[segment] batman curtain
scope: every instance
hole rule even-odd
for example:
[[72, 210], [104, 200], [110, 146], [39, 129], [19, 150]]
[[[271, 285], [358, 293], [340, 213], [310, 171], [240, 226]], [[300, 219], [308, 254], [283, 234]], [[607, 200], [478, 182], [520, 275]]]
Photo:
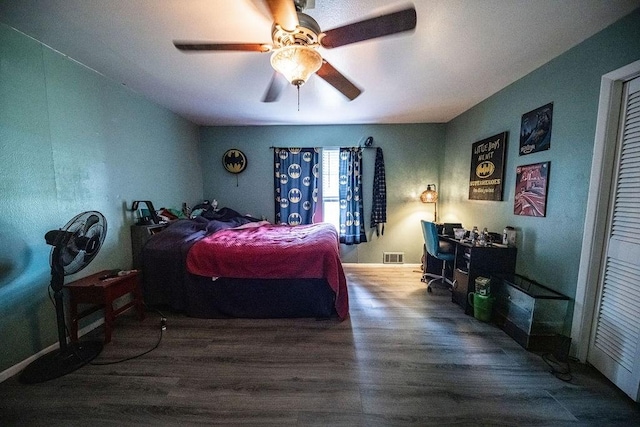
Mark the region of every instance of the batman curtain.
[[276, 223], [293, 225], [312, 224], [317, 200], [317, 190], [319, 150], [314, 148], [274, 148], [275, 183], [275, 217]]
[[340, 214], [340, 229], [339, 234], [341, 243], [349, 245], [362, 243], [367, 241], [364, 226], [364, 221], [361, 178], [362, 164], [362, 148], [358, 147], [340, 148], [339, 165], [339, 192]]

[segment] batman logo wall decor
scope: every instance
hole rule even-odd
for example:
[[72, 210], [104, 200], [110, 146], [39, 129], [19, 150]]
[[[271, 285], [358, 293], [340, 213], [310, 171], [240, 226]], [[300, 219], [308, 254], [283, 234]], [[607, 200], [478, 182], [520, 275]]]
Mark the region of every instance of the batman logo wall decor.
[[247, 165], [247, 159], [243, 152], [237, 149], [229, 149], [224, 153], [222, 161], [225, 169], [229, 172], [236, 174], [240, 173], [244, 171]]
[[495, 169], [495, 167], [493, 163], [489, 161], [484, 161], [479, 164], [476, 168], [476, 173], [477, 177], [482, 178], [486, 178], [490, 177], [493, 173]]

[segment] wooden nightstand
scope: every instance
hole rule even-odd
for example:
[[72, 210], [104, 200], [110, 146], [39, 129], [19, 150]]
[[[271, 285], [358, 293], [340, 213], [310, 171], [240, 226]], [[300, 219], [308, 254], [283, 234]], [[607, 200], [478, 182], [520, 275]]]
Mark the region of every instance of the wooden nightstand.
[[[139, 272], [134, 270], [125, 275], [107, 278], [103, 280], [99, 279], [110, 274], [112, 270], [105, 270], [64, 285], [69, 292], [70, 304], [71, 329], [70, 334], [73, 341], [78, 341], [78, 320], [104, 307], [105, 317], [105, 343], [111, 342], [113, 324], [116, 316], [133, 307], [137, 308], [139, 320], [143, 320], [145, 316], [141, 289]], [[131, 301], [114, 310], [113, 304], [114, 300], [127, 294], [133, 295]], [[78, 304], [89, 304], [94, 305], [78, 314]]]
[[133, 225], [130, 227], [131, 235], [132, 251], [133, 269], [140, 269], [142, 265], [142, 250], [147, 241], [154, 235], [165, 229], [170, 224], [166, 223], [161, 224], [141, 225]]

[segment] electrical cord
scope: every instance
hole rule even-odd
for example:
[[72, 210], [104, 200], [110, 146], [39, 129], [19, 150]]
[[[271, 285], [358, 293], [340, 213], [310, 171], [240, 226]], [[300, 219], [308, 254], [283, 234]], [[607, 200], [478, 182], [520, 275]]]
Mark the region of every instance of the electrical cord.
[[[99, 366], [112, 365], [132, 360], [143, 356], [150, 353], [159, 347], [163, 337], [163, 333], [166, 329], [166, 318], [162, 312], [157, 309], [152, 309], [160, 315], [160, 327], [158, 339], [155, 345], [151, 348], [139, 354], [122, 359], [114, 361], [106, 362], [94, 362], [92, 361], [88, 364]], [[145, 307], [148, 308], [146, 305], [145, 303]]]
[[[160, 329], [158, 339], [153, 347], [139, 354], [122, 359], [114, 361], [106, 362], [100, 362], [86, 361], [84, 362], [93, 365], [100, 366], [111, 365], [121, 363], [135, 359], [143, 356], [153, 351], [158, 348], [161, 342], [163, 337], [163, 333], [166, 329], [166, 322], [167, 320], [163, 313], [159, 310], [154, 308], [153, 310], [157, 312], [160, 316]], [[48, 288], [48, 296], [55, 310], [56, 306], [55, 301], [51, 294], [51, 285]], [[83, 358], [77, 351], [75, 347], [71, 346], [71, 348], [77, 358], [78, 357], [81, 361]], [[70, 333], [65, 322], [64, 326], [67, 336], [70, 336]], [[149, 308], [145, 303], [145, 307], [148, 309]]]
[[563, 362], [559, 361], [552, 353], [544, 353], [541, 357], [546, 364], [551, 368], [551, 373], [557, 378], [563, 381], [568, 382], [572, 381], [572, 376], [569, 361]]
[[159, 347], [163, 337], [163, 333], [166, 329], [166, 318], [163, 313], [156, 309], [152, 309], [160, 315], [160, 327], [158, 339], [155, 345], [151, 348], [139, 354], [122, 359], [114, 361], [106, 362], [94, 362], [92, 361], [88, 364], [99, 366], [112, 365], [132, 360], [143, 356], [150, 353]]

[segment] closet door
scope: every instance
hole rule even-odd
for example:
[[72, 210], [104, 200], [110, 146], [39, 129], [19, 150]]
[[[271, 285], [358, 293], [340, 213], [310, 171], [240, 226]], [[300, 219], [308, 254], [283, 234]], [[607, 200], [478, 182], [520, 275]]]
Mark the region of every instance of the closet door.
[[610, 214], [601, 269], [597, 310], [592, 331], [589, 350], [588, 361], [634, 400], [640, 401], [640, 77], [625, 84], [617, 153], [617, 159]]

